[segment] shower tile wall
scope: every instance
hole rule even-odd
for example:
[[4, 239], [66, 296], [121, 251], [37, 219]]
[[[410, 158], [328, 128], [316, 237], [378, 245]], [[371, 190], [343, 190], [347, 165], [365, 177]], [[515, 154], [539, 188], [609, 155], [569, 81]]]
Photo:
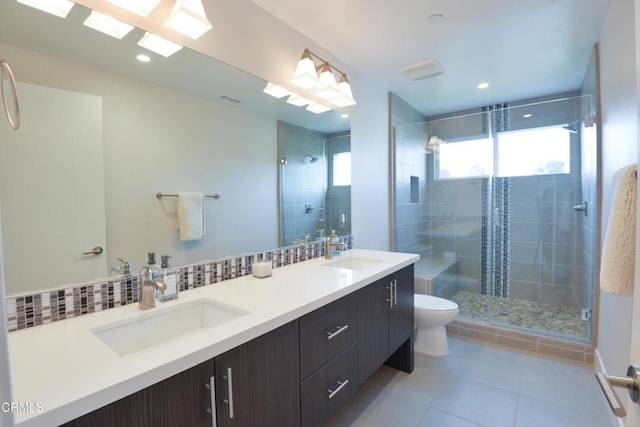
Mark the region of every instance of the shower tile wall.
[[[430, 254], [431, 249], [420, 236], [421, 226], [426, 214], [426, 155], [425, 146], [427, 141], [426, 124], [426, 118], [415, 109], [395, 95], [390, 93], [391, 120], [395, 141], [395, 220], [393, 226], [394, 239], [393, 246], [393, 251], [419, 253], [423, 256]], [[412, 194], [412, 183], [414, 187]]]

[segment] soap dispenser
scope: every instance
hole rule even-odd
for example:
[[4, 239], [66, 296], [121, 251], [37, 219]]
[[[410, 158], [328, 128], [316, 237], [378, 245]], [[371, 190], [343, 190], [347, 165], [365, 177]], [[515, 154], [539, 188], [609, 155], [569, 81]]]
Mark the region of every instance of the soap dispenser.
[[161, 301], [165, 301], [178, 298], [179, 286], [179, 269], [170, 267], [169, 264], [170, 255], [161, 255], [161, 268], [160, 273], [165, 284], [165, 289], [162, 291], [158, 291], [158, 299]]
[[143, 265], [140, 271], [139, 277], [141, 281], [146, 280], [155, 281], [161, 279], [160, 274], [160, 270], [156, 263], [155, 256], [155, 252], [147, 252], [148, 257], [147, 264]]

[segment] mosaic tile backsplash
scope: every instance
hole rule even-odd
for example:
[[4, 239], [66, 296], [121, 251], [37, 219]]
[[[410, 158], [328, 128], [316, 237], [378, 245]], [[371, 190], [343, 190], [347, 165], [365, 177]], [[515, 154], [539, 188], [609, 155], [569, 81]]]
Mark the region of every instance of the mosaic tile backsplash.
[[[137, 278], [134, 274], [126, 276], [114, 276], [103, 280], [30, 294], [7, 297], [6, 302], [9, 332], [49, 323], [138, 302]], [[324, 256], [325, 252], [324, 242], [318, 241], [268, 251], [231, 257], [194, 264], [180, 266], [180, 292], [251, 274], [253, 262], [271, 261], [274, 269], [280, 267]], [[340, 241], [346, 244], [347, 248], [353, 248], [353, 236], [341, 236]]]

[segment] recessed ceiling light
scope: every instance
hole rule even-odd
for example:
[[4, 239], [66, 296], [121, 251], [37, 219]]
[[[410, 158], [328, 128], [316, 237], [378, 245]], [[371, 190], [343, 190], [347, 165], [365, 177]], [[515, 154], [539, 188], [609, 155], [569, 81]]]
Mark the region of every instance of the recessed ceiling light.
[[133, 26], [120, 21], [107, 15], [94, 11], [92, 11], [88, 18], [84, 21], [84, 25], [118, 39], [122, 39], [126, 35], [133, 30]]
[[523, 118], [531, 118], [533, 115], [531, 113], [527, 113], [523, 115]]
[[160, 2], [160, 0], [107, 0], [108, 2], [116, 5], [120, 7], [143, 17], [147, 17], [151, 12]]
[[347, 113], [344, 113], [340, 115], [340, 117], [345, 119], [350, 117], [349, 116]]
[[284, 88], [278, 85], [276, 85], [270, 82], [269, 81], [267, 85], [263, 90], [263, 92], [268, 94], [278, 99], [287, 96], [291, 94], [291, 92]]
[[137, 60], [145, 63], [150, 62], [151, 58], [147, 55], [143, 54], [138, 54], [136, 57]]
[[489, 83], [487, 82], [482, 82], [477, 85], [478, 90], [479, 89], [485, 89], [489, 87]]

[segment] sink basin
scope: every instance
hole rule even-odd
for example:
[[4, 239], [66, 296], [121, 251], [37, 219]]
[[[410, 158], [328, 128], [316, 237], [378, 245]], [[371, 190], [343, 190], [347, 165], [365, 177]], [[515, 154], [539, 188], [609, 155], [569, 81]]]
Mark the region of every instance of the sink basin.
[[247, 314], [245, 311], [206, 299], [201, 299], [165, 309], [158, 307], [133, 318], [115, 322], [91, 329], [92, 333], [120, 356], [126, 356], [136, 352], [149, 349], [220, 325]]
[[349, 257], [340, 258], [327, 262], [323, 264], [324, 266], [343, 269], [356, 270], [365, 270], [369, 268], [373, 267], [385, 261], [384, 260], [372, 258], [364, 258], [360, 257], [348, 256]]

